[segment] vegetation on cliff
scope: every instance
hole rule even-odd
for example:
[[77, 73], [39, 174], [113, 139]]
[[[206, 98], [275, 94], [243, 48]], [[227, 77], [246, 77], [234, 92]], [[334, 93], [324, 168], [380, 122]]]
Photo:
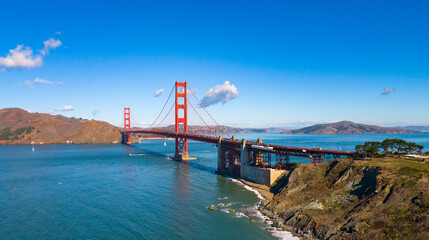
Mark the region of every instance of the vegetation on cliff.
[[403, 159], [399, 157], [385, 157], [358, 161], [350, 159], [344, 159], [318, 164], [302, 164], [287, 173], [272, 186], [271, 190], [275, 195], [272, 200], [263, 202], [260, 208], [262, 212], [273, 219], [275, 225], [309, 239], [429, 239], [429, 163]]
[[424, 147], [421, 145], [412, 142], [408, 142], [404, 140], [400, 139], [386, 139], [382, 142], [373, 141], [371, 142], [366, 142], [362, 145], [355, 145], [355, 151], [363, 153], [366, 157], [382, 156], [386, 156], [394, 154], [400, 155], [403, 154], [416, 153], [421, 154]]
[[33, 126], [30, 126], [26, 127], [21, 127], [15, 130], [9, 127], [0, 130], [0, 140], [9, 140], [13, 141], [23, 139], [25, 135], [32, 133], [32, 132], [35, 128]]

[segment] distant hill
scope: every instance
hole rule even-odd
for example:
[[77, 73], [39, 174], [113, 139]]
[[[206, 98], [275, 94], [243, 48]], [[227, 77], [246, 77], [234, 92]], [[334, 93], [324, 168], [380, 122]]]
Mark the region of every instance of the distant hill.
[[61, 115], [52, 115], [40, 113], [31, 113], [19, 108], [6, 108], [0, 110], [0, 144], [28, 144], [33, 143], [37, 144], [44, 143], [71, 143], [84, 144], [89, 143], [94, 144], [117, 143], [121, 143], [121, 134], [118, 128], [106, 122], [100, 121], [79, 119], [75, 118], [68, 118]]
[[396, 128], [403, 129], [416, 131], [425, 132], [429, 132], [429, 126], [400, 126], [402, 127], [398, 127]]
[[[226, 132], [230, 134], [241, 133], [255, 133], [268, 132], [264, 129], [258, 129], [244, 128], [240, 128], [225, 126], [221, 126]], [[205, 126], [197, 125], [189, 125], [188, 128], [188, 133], [195, 134], [211, 134], [210, 130]], [[224, 132], [220, 127], [216, 126], [210, 126], [210, 127], [214, 133], [219, 134], [223, 134]], [[168, 125], [170, 126], [162, 127], [162, 129], [166, 130], [175, 131], [175, 125]]]
[[318, 124], [300, 129], [283, 131], [282, 133], [287, 134], [385, 134], [406, 133], [421, 133], [418, 131], [409, 130], [405, 129], [393, 128], [381, 127], [373, 125], [368, 125], [356, 123], [349, 121], [343, 121], [327, 124]]

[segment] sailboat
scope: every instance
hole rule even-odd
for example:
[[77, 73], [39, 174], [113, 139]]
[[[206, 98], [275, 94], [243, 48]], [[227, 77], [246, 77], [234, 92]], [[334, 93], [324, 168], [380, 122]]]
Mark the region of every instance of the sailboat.
[[164, 146], [166, 146], [166, 142], [164, 140]]
[[33, 153], [35, 150], [33, 146], [32, 149]]

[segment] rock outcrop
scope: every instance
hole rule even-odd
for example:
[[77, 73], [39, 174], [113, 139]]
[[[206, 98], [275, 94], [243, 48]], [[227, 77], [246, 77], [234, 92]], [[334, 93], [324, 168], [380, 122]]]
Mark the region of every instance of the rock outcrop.
[[271, 201], [264, 201], [260, 208], [263, 213], [273, 219], [276, 227], [283, 228], [306, 239], [429, 239], [429, 164], [422, 162], [418, 162], [396, 158], [388, 159], [374, 159], [367, 161], [354, 161], [350, 159], [339, 160], [316, 165], [302, 164], [282, 177], [271, 189], [276, 194]]

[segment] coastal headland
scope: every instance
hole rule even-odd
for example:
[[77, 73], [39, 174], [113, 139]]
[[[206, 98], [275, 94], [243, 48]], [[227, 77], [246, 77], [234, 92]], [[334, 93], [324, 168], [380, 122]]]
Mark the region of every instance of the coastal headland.
[[265, 188], [252, 183], [243, 182], [261, 193], [265, 198], [259, 208], [262, 213], [272, 219], [275, 227], [287, 230], [305, 239], [429, 239], [429, 166], [428, 162], [412, 160], [395, 157], [386, 157], [363, 160], [342, 159], [319, 164], [300, 164], [294, 169], [285, 173], [269, 190], [272, 195], [272, 199]]

